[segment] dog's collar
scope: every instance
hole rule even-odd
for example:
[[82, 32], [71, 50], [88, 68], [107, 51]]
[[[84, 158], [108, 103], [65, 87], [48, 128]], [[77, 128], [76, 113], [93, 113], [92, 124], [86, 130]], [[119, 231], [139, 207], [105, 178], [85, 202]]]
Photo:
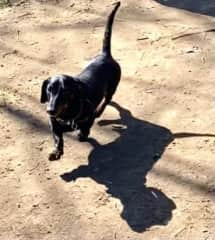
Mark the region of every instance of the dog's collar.
[[92, 117], [93, 117], [94, 112], [93, 114], [94, 105], [87, 96], [88, 88], [86, 87], [88, 86], [83, 83], [77, 80], [78, 92], [79, 90], [80, 97], [78, 101], [79, 101], [79, 110], [75, 116], [73, 118], [66, 120], [60, 118], [56, 118], [59, 123], [63, 125], [71, 126], [72, 131], [73, 130], [77, 130], [79, 126], [79, 124], [84, 122], [88, 120]]
[[[76, 116], [75, 115], [72, 119], [66, 120], [64, 120], [60, 118], [56, 118], [57, 120], [60, 124], [70, 126], [73, 131], [77, 130], [79, 128], [79, 124], [85, 122], [90, 119], [93, 115], [93, 111], [90, 110], [93, 109], [93, 103], [87, 98], [83, 99], [82, 97], [80, 100], [80, 108]], [[87, 113], [85, 116], [85, 109], [86, 107], [88, 111], [89, 109], [91, 113]], [[87, 107], [88, 106], [90, 107]]]

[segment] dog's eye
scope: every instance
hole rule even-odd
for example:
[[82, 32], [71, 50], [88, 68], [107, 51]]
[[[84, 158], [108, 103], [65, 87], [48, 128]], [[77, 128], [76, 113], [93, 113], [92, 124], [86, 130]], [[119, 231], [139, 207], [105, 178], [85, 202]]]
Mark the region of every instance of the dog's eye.
[[47, 89], [48, 93], [53, 94], [53, 95], [57, 94], [58, 90], [59, 89], [54, 86], [49, 86]]
[[52, 90], [52, 86], [49, 86], [47, 89], [48, 92], [51, 92]]

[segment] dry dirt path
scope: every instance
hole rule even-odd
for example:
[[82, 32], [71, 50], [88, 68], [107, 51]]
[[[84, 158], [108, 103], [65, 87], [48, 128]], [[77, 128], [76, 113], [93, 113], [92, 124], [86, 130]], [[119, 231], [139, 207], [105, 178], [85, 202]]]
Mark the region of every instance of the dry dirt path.
[[[24, 1], [12, 3], [12, 7], [0, 9], [0, 186], [1, 190], [0, 205], [0, 240], [78, 240], [111, 240], [115, 239], [150, 240], [215, 240], [215, 195], [215, 106], [215, 69], [214, 65], [215, 53], [215, 32], [207, 31], [215, 27], [215, 18], [210, 10], [215, 8], [211, 1], [197, 1], [194, 11], [183, 1], [184, 6], [176, 3], [180, 1], [123, 0], [115, 22], [112, 41], [113, 55], [121, 64], [123, 76], [112, 106], [108, 107], [100, 120], [93, 128], [90, 143], [78, 143], [75, 134], [68, 134], [65, 140], [65, 155], [60, 161], [50, 162], [46, 159], [53, 144], [44, 107], [39, 104], [41, 82], [49, 76], [60, 73], [77, 74], [92, 56], [97, 54], [101, 46], [106, 18], [111, 6], [109, 1], [82, 0], [78, 1]], [[99, 166], [100, 171], [91, 173], [88, 167], [96, 162]]]

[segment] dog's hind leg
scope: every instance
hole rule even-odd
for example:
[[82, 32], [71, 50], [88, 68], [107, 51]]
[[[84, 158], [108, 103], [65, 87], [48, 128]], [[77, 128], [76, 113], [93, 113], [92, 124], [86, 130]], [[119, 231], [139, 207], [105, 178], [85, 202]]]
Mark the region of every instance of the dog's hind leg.
[[95, 118], [96, 118], [100, 117], [103, 112], [105, 108], [108, 103], [107, 102], [106, 98], [107, 97], [103, 98], [101, 102], [97, 108], [96, 109], [95, 114]]
[[95, 113], [95, 117], [97, 118], [101, 116], [105, 109], [108, 104], [110, 103], [115, 92], [118, 84], [118, 80], [116, 83], [117, 84], [115, 84], [108, 89], [107, 92], [106, 96], [105, 96], [97, 108]]

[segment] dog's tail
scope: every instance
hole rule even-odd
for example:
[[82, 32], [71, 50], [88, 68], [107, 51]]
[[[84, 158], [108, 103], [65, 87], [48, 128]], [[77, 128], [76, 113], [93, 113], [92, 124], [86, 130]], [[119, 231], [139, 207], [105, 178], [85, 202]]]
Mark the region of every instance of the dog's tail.
[[112, 28], [113, 22], [116, 12], [120, 5], [120, 2], [118, 2], [114, 3], [115, 7], [114, 8], [110, 14], [108, 18], [106, 26], [105, 31], [103, 42], [103, 47], [102, 52], [106, 54], [111, 55], [111, 42]]

